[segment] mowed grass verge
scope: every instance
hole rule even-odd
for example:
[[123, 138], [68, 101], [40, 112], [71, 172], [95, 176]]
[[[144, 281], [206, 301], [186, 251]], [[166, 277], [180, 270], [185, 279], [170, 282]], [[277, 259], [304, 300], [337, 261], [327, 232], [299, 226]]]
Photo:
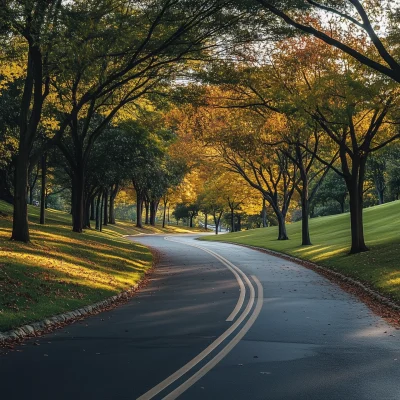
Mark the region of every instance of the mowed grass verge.
[[358, 280], [400, 303], [400, 200], [364, 210], [365, 232], [366, 243], [370, 249], [369, 252], [353, 255], [348, 254], [350, 247], [350, 218], [348, 213], [334, 216], [316, 218], [310, 220], [311, 246], [301, 246], [301, 222], [292, 223], [287, 226], [290, 241], [280, 241], [276, 240], [278, 232], [277, 227], [263, 228], [215, 236], [208, 236], [200, 239], [205, 240], [223, 241], [256, 246], [277, 251], [319, 264]]
[[152, 266], [152, 256], [149, 250], [143, 246], [124, 239], [122, 235], [159, 232], [161, 228], [155, 228], [139, 230], [135, 229], [133, 223], [123, 222], [113, 226], [105, 226], [102, 233], [88, 229], [82, 234], [71, 232], [71, 218], [69, 214], [53, 210], [46, 210], [46, 225], [39, 225], [39, 207], [29, 206], [31, 242], [27, 244], [10, 241], [12, 222], [12, 206], [0, 201], [0, 332], [63, 312], [73, 310], [104, 299], [129, 288], [138, 282], [147, 269]]

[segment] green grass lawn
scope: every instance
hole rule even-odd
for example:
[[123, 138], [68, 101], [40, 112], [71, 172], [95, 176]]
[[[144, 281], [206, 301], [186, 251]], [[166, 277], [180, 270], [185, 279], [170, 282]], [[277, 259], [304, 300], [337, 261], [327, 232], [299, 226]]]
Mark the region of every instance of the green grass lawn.
[[5, 330], [97, 302], [129, 288], [135, 284], [152, 264], [152, 256], [148, 249], [143, 246], [126, 240], [123, 235], [134, 235], [146, 233], [171, 233], [190, 232], [189, 228], [172, 226], [164, 228], [156, 227], [135, 228], [133, 222], [119, 222], [114, 226], [105, 226], [102, 232], [88, 229], [82, 234], [71, 232], [71, 218], [69, 214], [53, 210], [46, 210], [46, 226], [39, 225], [39, 207], [29, 206], [31, 243], [27, 244], [10, 241], [12, 221], [12, 206], [0, 201], [0, 332]]
[[280, 241], [276, 240], [278, 232], [277, 227], [263, 228], [216, 236], [203, 237], [202, 240], [217, 240], [256, 246], [277, 251], [325, 266], [358, 280], [400, 303], [400, 200], [382, 205], [365, 209], [364, 213], [366, 242], [371, 251], [354, 255], [348, 255], [350, 247], [350, 219], [348, 213], [334, 216], [316, 218], [310, 220], [311, 246], [300, 246], [301, 240], [301, 222], [287, 225], [290, 241]]

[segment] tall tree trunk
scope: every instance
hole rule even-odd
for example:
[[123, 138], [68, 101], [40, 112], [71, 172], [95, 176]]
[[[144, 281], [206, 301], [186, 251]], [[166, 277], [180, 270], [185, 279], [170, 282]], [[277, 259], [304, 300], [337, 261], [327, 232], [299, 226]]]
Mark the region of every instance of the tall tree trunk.
[[95, 218], [95, 200], [96, 196], [94, 194], [91, 198], [90, 203], [90, 220], [95, 220], [96, 216]]
[[150, 224], [151, 226], [155, 226], [156, 222], [156, 215], [158, 207], [158, 203], [156, 200], [152, 200], [151, 202], [150, 200]]
[[137, 209], [137, 220], [136, 225], [138, 228], [142, 228], [143, 227], [142, 222], [143, 204], [143, 199], [140, 193], [137, 190], [137, 201], [136, 205]]
[[41, 191], [40, 212], [40, 224], [45, 224], [45, 219], [46, 199], [46, 188], [47, 166], [47, 155], [48, 154], [44, 153], [41, 158]]
[[110, 224], [114, 224], [116, 223], [115, 218], [115, 196], [114, 198], [111, 194], [109, 204], [109, 222]]
[[299, 167], [300, 167], [300, 172], [302, 184], [302, 188], [300, 191], [299, 189], [301, 201], [302, 215], [302, 245], [311, 245], [310, 235], [309, 230], [309, 193], [308, 176], [302, 163]]
[[263, 195], [262, 215], [262, 225], [264, 228], [268, 226], [267, 219], [267, 213], [266, 200]]
[[19, 153], [16, 160], [15, 171], [14, 203], [12, 239], [18, 241], [29, 242], [30, 238], [29, 234], [28, 217], [26, 197], [28, 180], [28, 174], [29, 160], [26, 147], [20, 144], [19, 149]]
[[213, 217], [214, 217], [215, 229], [215, 233], [217, 236], [219, 232], [219, 228], [220, 222], [223, 212], [218, 212], [220, 213], [214, 212]]
[[377, 190], [379, 205], [384, 204], [384, 189], [379, 189]]
[[350, 210], [351, 232], [351, 247], [350, 254], [356, 254], [362, 252], [369, 251], [365, 243], [364, 235], [363, 220], [363, 202], [362, 195], [360, 196], [357, 183], [353, 181], [349, 186]]
[[33, 205], [33, 195], [34, 189], [36, 185], [39, 174], [39, 164], [37, 164], [37, 167], [35, 173], [32, 172], [33, 169], [31, 164], [29, 167], [28, 172], [28, 181], [29, 191], [28, 189], [29, 195], [29, 204], [32, 205]]
[[230, 212], [231, 216], [230, 214], [231, 224], [231, 232], [235, 232], [235, 228], [234, 213], [234, 208], [232, 207], [230, 207]]
[[167, 213], [167, 221], [169, 225], [170, 222], [170, 207], [168, 204]]
[[109, 213], [109, 223], [112, 224], [116, 224], [115, 213], [115, 199], [118, 193], [119, 186], [120, 185], [116, 184], [115, 185], [111, 190], [110, 196]]
[[78, 233], [82, 233], [83, 229], [84, 217], [84, 189], [85, 179], [84, 175], [83, 168], [78, 167], [73, 173], [72, 182], [72, 209], [73, 227], [73, 231]]
[[148, 225], [149, 223], [149, 218], [150, 204], [149, 202], [145, 200], [144, 202], [145, 206], [145, 225]]
[[303, 189], [301, 192], [301, 197], [302, 219], [302, 245], [310, 245], [312, 244], [310, 239], [309, 226], [309, 204], [307, 183], [305, 187], [303, 184]]
[[286, 229], [286, 224], [284, 215], [279, 211], [276, 215], [278, 220], [278, 231], [279, 229], [278, 236], [278, 240], [289, 240]]
[[105, 189], [104, 194], [104, 221], [103, 225], [106, 226], [108, 225], [108, 206], [109, 190], [107, 189]]
[[205, 220], [204, 227], [207, 232], [208, 226], [208, 214], [209, 213], [205, 212]]
[[162, 227], [165, 228], [166, 219], [166, 215], [167, 205], [168, 200], [169, 199], [165, 198], [163, 200], [163, 218]]
[[189, 227], [192, 228], [193, 226], [193, 216], [194, 218], [193, 214], [190, 214], [189, 217]]
[[362, 252], [368, 251], [368, 247], [366, 246], [364, 237], [363, 214], [363, 193], [366, 157], [359, 160], [353, 158], [352, 163], [352, 172], [351, 177], [345, 178], [349, 194], [350, 202], [351, 237], [351, 247], [350, 254], [356, 254]]
[[95, 217], [96, 223], [96, 230], [100, 230], [100, 222], [101, 216], [100, 211], [101, 195], [101, 191], [100, 191], [97, 196], [96, 203], [96, 213]]
[[[272, 208], [277, 218], [278, 224], [278, 236], [277, 240], [287, 240], [289, 239], [287, 234], [286, 227], [285, 217], [285, 213], [280, 210], [278, 203], [277, 196], [275, 198], [271, 197], [269, 198], [267, 193], [263, 193], [264, 196]], [[287, 209], [287, 206], [285, 206], [285, 209]]]
[[355, 254], [369, 250], [365, 244], [363, 228], [363, 215], [362, 202], [360, 199], [356, 188], [354, 189], [349, 189], [350, 205], [351, 234], [351, 247], [350, 254]]
[[238, 223], [237, 227], [237, 231], [239, 231], [240, 233], [241, 229], [241, 222], [242, 218], [240, 214], [238, 214], [237, 217]]
[[105, 195], [105, 191], [103, 191], [101, 198], [100, 215], [100, 225], [99, 230], [102, 231], [103, 223], [103, 216], [104, 208], [103, 210], [104, 205]]
[[89, 196], [85, 199], [84, 204], [84, 227], [87, 228], [91, 229], [90, 218], [90, 208], [91, 200]]
[[19, 138], [18, 155], [16, 158], [14, 184], [14, 195], [13, 226], [11, 239], [16, 241], [29, 242], [30, 238], [29, 233], [28, 214], [26, 197], [27, 193], [28, 177], [29, 159], [34, 140], [41, 117], [43, 102], [46, 95], [43, 91], [43, 69], [42, 56], [40, 47], [36, 41], [29, 42], [28, 57], [26, 67], [26, 75], [19, 113]]
[[33, 185], [29, 185], [29, 204], [32, 205], [33, 205], [33, 193], [34, 187]]

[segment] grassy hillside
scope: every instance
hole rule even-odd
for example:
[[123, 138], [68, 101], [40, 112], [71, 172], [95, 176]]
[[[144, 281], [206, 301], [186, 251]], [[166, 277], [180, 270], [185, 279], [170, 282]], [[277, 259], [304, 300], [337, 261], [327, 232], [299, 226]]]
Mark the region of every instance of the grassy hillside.
[[323, 265], [357, 279], [372, 286], [377, 290], [400, 301], [400, 200], [379, 206], [369, 208], [364, 211], [366, 241], [371, 251], [355, 255], [347, 255], [350, 248], [350, 221], [348, 213], [334, 216], [316, 218], [310, 220], [310, 227], [312, 246], [300, 246], [301, 240], [301, 223], [299, 222], [287, 225], [290, 241], [277, 241], [277, 227], [272, 227], [245, 231], [212, 237], [204, 237], [203, 240], [220, 240], [257, 246], [278, 251]]
[[137, 282], [152, 263], [151, 253], [144, 247], [124, 239], [121, 235], [168, 232], [188, 232], [184, 227], [169, 227], [165, 229], [154, 227], [135, 229], [133, 223], [120, 222], [115, 226], [106, 226], [101, 233], [94, 230], [86, 230], [82, 235], [71, 232], [71, 215], [53, 210], [47, 210], [46, 226], [39, 225], [39, 207], [29, 206], [29, 214], [31, 234], [31, 243], [27, 244], [10, 241], [12, 221], [12, 206], [0, 201], [0, 331], [14, 327], [99, 301], [127, 289]]

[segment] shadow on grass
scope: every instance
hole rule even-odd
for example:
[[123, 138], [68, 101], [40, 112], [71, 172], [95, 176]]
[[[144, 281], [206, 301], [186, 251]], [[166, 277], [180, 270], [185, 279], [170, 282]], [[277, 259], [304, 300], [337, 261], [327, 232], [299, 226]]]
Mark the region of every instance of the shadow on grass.
[[[31, 243], [25, 243], [10, 241], [12, 223], [10, 218], [0, 218], [0, 330], [9, 329], [16, 326], [99, 301], [134, 285], [151, 265], [152, 259], [151, 253], [142, 245], [124, 239], [111, 228], [101, 232], [88, 229], [82, 234], [72, 232], [69, 222], [70, 217], [64, 213], [51, 211], [48, 215], [45, 226], [37, 225], [38, 209], [33, 207], [28, 208], [36, 214], [31, 218]], [[0, 209], [9, 212], [10, 206], [0, 202]]]

